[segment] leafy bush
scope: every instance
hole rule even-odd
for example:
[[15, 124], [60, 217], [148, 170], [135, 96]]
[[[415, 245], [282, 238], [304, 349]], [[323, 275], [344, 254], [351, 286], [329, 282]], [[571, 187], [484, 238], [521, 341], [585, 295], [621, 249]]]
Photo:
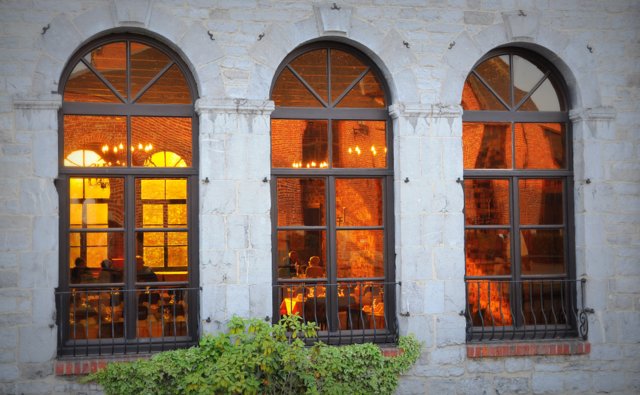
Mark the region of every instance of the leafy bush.
[[159, 353], [147, 360], [109, 364], [106, 368], [87, 377], [86, 381], [97, 381], [108, 394], [258, 394], [344, 394], [392, 393], [397, 386], [398, 376], [409, 369], [418, 358], [421, 346], [414, 337], [401, 337], [399, 346], [404, 352], [398, 357], [384, 357], [379, 347], [372, 344], [361, 344], [338, 347], [328, 346], [319, 342], [312, 347], [306, 347], [303, 340], [316, 338], [316, 326], [312, 323], [303, 323], [298, 316], [286, 316], [277, 324], [271, 325], [261, 320], [234, 318], [230, 321], [228, 333], [203, 336], [198, 347]]

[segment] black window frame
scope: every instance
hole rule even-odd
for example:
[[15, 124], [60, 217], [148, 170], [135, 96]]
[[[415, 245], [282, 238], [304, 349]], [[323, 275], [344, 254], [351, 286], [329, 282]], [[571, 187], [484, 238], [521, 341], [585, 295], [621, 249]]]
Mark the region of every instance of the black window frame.
[[[278, 287], [308, 285], [312, 287], [320, 283], [314, 280], [298, 279], [289, 279], [283, 280], [278, 278], [278, 231], [287, 230], [326, 230], [327, 256], [326, 269], [327, 273], [326, 280], [328, 300], [329, 328], [319, 338], [330, 344], [345, 344], [369, 341], [376, 343], [397, 343], [398, 333], [398, 324], [396, 314], [396, 292], [399, 285], [396, 281], [395, 274], [394, 187], [393, 132], [391, 118], [388, 110], [391, 100], [390, 91], [383, 73], [368, 56], [350, 45], [332, 41], [321, 41], [309, 44], [293, 51], [286, 57], [276, 71], [271, 88], [271, 95], [281, 74], [293, 60], [308, 52], [327, 48], [327, 74], [330, 82], [330, 51], [334, 49], [346, 52], [358, 59], [375, 75], [383, 91], [386, 105], [380, 108], [343, 108], [333, 107], [344, 97], [351, 87], [331, 103], [320, 100], [321, 106], [315, 107], [289, 107], [277, 105], [271, 116], [271, 120], [315, 120], [327, 121], [327, 146], [329, 163], [332, 157], [332, 121], [348, 120], [353, 121], [384, 121], [386, 126], [387, 162], [385, 168], [317, 168], [311, 169], [277, 168], [271, 167], [271, 199], [272, 247], [273, 323], [277, 322], [280, 316], [279, 312], [280, 300]], [[337, 286], [341, 283], [355, 282], [378, 281], [383, 285], [386, 329], [373, 331], [338, 330], [337, 325], [338, 305], [335, 296], [329, 296], [329, 290], [337, 294]], [[363, 229], [383, 229], [384, 277], [358, 278], [337, 278], [336, 247], [336, 234], [338, 230]], [[325, 180], [326, 223], [322, 226], [278, 226], [277, 181], [286, 178], [317, 178]], [[336, 226], [335, 192], [335, 181], [342, 178], [371, 178], [380, 179], [382, 183], [382, 198], [383, 226], [341, 227]], [[331, 98], [331, 82], [327, 92]], [[365, 75], [366, 71], [361, 74], [360, 78]]]
[[[171, 63], [163, 68], [163, 73], [175, 64], [184, 77], [191, 99], [190, 104], [139, 104], [134, 102], [158, 80], [150, 80], [134, 98], [130, 91], [121, 103], [64, 101], [58, 113], [58, 177], [55, 184], [59, 195], [59, 285], [56, 291], [56, 302], [58, 333], [58, 357], [144, 353], [189, 347], [197, 344], [200, 335], [199, 312], [199, 180], [199, 152], [198, 137], [199, 121], [194, 105], [198, 95], [198, 88], [188, 66], [175, 51], [159, 41], [141, 34], [131, 33], [114, 33], [91, 41], [79, 48], [68, 61], [61, 76], [58, 93], [64, 98], [65, 87], [76, 64], [94, 49], [115, 42], [125, 42], [127, 46], [127, 62], [129, 62], [129, 46], [131, 42], [144, 44], [165, 54]], [[191, 165], [187, 167], [165, 167], [159, 168], [128, 165], [121, 167], [64, 167], [64, 119], [65, 115], [87, 115], [91, 116], [108, 115], [126, 117], [127, 141], [131, 140], [132, 131], [131, 118], [135, 116], [146, 117], [183, 117], [191, 120]], [[130, 263], [124, 266], [124, 281], [111, 284], [70, 284], [69, 234], [73, 232], [69, 224], [70, 212], [69, 179], [82, 177], [111, 178], [122, 178], [124, 185], [124, 198], [123, 227], [107, 229], [124, 232], [124, 261]], [[175, 281], [141, 282], [136, 280], [136, 255], [136, 233], [153, 229], [136, 227], [136, 180], [155, 178], [162, 179], [179, 178], [187, 180], [187, 197], [184, 201], [187, 207], [188, 281]], [[75, 292], [89, 294], [100, 291], [109, 291], [110, 286], [120, 288], [124, 294], [124, 336], [83, 340], [72, 339], [70, 335], [69, 312], [70, 306], [69, 297]], [[173, 287], [187, 293], [188, 336], [136, 337], [136, 325], [138, 310], [137, 293], [156, 287]], [[126, 67], [127, 88], [131, 88], [130, 79], [131, 68]], [[111, 91], [117, 91], [107, 80], [101, 80]], [[168, 227], [160, 229], [166, 233], [175, 229]], [[128, 152], [128, 159], [132, 162], [132, 155]], [[122, 101], [122, 95], [115, 95]]]

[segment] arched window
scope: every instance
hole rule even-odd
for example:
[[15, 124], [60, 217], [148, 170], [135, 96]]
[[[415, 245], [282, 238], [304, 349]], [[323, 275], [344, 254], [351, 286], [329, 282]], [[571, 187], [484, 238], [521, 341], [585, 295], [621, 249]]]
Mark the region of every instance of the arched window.
[[463, 126], [467, 322], [467, 340], [545, 338], [576, 335], [575, 297], [576, 287], [573, 252], [572, 213], [572, 172], [570, 127], [564, 83], [552, 65], [532, 53], [512, 48], [504, 48], [489, 53], [475, 66], [465, 82], [462, 103], [464, 109]]
[[59, 145], [60, 161], [58, 185], [60, 194], [60, 286], [57, 292], [59, 339], [60, 355], [99, 354], [148, 351], [191, 345], [197, 340], [198, 278], [197, 224], [197, 119], [193, 107], [198, 92], [186, 66], [168, 47], [144, 37], [133, 35], [112, 35], [86, 45], [70, 61], [61, 79], [60, 92], [63, 96]]
[[333, 43], [318, 43], [297, 50], [286, 59], [279, 69], [271, 92], [276, 106], [271, 121], [274, 316], [297, 314], [318, 324], [325, 340], [349, 342], [368, 340], [383, 342], [395, 341], [396, 333], [392, 199], [393, 190], [392, 139], [388, 111], [389, 98], [381, 73], [366, 56], [350, 47]]

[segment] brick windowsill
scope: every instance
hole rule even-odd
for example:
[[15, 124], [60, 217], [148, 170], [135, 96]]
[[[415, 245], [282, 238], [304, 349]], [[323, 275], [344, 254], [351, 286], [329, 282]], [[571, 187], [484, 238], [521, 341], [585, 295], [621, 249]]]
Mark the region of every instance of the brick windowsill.
[[480, 343], [467, 344], [467, 358], [502, 357], [529, 356], [549, 356], [578, 355], [589, 354], [591, 349], [590, 343], [586, 341], [574, 340], [567, 340], [563, 341], [542, 341], [520, 342]]

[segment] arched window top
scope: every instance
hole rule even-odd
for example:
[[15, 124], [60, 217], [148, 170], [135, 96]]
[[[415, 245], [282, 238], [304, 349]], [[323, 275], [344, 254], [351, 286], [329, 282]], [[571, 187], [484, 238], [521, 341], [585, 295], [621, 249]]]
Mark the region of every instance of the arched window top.
[[532, 112], [555, 112], [566, 111], [566, 103], [564, 96], [561, 79], [558, 73], [550, 63], [528, 52], [511, 48], [507, 48], [489, 53], [486, 57], [477, 64], [468, 76], [464, 86], [462, 101], [464, 111], [509, 111]]
[[72, 59], [69, 71], [63, 78], [63, 97], [65, 102], [147, 104], [191, 104], [193, 100], [193, 90], [185, 76], [185, 66], [166, 48], [141, 37], [116, 36], [104, 39], [85, 47]]
[[293, 53], [285, 62], [279, 73], [272, 90], [272, 97], [277, 107], [347, 108], [385, 108], [387, 104], [386, 91], [376, 67], [368, 58], [359, 52], [346, 46], [330, 43], [324, 43], [319, 45], [313, 45]]

